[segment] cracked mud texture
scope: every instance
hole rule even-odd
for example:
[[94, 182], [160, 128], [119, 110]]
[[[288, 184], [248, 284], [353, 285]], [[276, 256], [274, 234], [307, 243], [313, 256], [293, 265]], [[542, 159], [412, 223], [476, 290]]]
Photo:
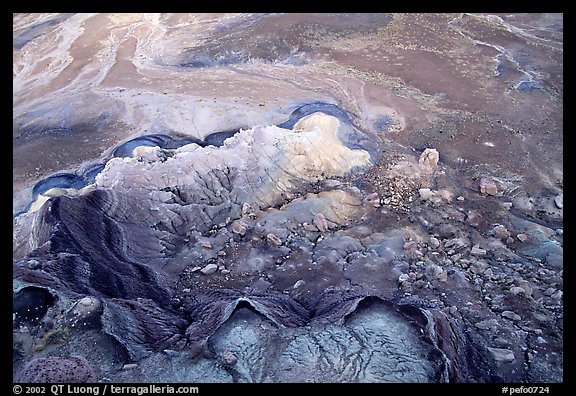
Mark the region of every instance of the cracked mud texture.
[[[13, 376], [21, 381], [174, 382], [563, 382], [563, 14], [13, 14]], [[47, 372], [37, 372], [43, 362], [54, 362]]]

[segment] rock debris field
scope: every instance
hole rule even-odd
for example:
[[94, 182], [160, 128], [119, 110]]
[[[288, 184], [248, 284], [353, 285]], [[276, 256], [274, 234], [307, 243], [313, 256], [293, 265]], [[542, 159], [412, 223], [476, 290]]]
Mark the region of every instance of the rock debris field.
[[181, 383], [216, 382], [393, 382], [556, 383], [563, 379], [563, 14], [13, 14], [13, 379], [19, 382]]

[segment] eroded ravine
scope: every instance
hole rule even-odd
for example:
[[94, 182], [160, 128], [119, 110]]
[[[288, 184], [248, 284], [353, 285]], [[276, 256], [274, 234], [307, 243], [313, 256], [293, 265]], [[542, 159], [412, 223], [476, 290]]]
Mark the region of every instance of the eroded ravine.
[[[519, 175], [500, 147], [519, 144], [514, 136], [504, 134], [473, 140], [485, 125], [497, 124], [492, 107], [470, 124], [466, 119], [480, 103], [473, 98], [456, 108], [441, 96], [460, 95], [448, 84], [444, 92], [407, 72], [405, 80], [396, 80], [401, 69], [377, 57], [389, 50], [417, 65], [409, 40], [429, 31], [437, 36], [420, 44], [439, 51], [441, 40], [457, 45], [465, 60], [470, 50], [478, 55], [477, 68], [493, 67], [494, 54], [478, 50], [474, 23], [457, 33], [463, 18], [451, 15], [336, 16], [242, 15], [226, 18], [185, 15], [105, 15], [61, 18], [24, 33], [15, 29], [15, 64], [32, 55], [32, 45], [57, 53], [64, 47], [50, 48], [49, 35], [78, 33], [73, 48], [85, 41], [92, 25], [107, 21], [101, 33], [112, 52], [77, 65], [85, 77], [95, 65], [115, 59], [108, 78], [98, 80], [85, 92], [79, 77], [46, 100], [28, 100], [54, 77], [48, 73], [34, 77], [26, 87], [28, 68], [16, 73], [14, 120], [15, 154], [25, 154], [43, 139], [62, 142], [80, 137], [89, 150], [73, 158], [53, 151], [64, 162], [41, 175], [24, 175], [17, 166], [33, 158], [22, 156], [15, 165], [15, 210], [13, 240], [14, 339], [14, 378], [24, 381], [67, 380], [72, 366], [77, 380], [131, 382], [562, 382], [563, 330], [563, 195], [557, 179], [562, 141], [549, 148], [551, 169]], [[508, 97], [532, 107], [538, 102], [551, 115], [561, 104], [556, 93], [511, 88], [501, 100], [501, 116], [521, 131], [523, 143], [534, 139], [528, 127], [512, 117]], [[481, 16], [482, 29], [504, 29], [521, 40], [541, 40], [511, 28], [515, 21]], [[473, 83], [485, 87], [474, 95], [485, 101], [500, 89], [498, 77], [488, 76]], [[551, 62], [540, 77], [556, 90], [562, 77]], [[228, 37], [240, 43], [250, 34], [255, 35], [237, 55], [224, 51]], [[258, 46], [260, 36], [272, 43], [298, 44], [299, 51], [280, 45], [275, 51]], [[536, 49], [556, 56], [562, 45]], [[369, 28], [358, 30], [351, 25], [365, 18]], [[75, 125], [84, 121], [90, 126], [79, 133]], [[449, 61], [459, 59], [455, 51], [446, 52]], [[288, 29], [286, 37], [277, 32], [278, 24]], [[167, 43], [163, 53], [148, 52]], [[545, 116], [536, 112], [530, 126]], [[493, 161], [481, 153], [492, 148]], [[78, 105], [93, 100], [94, 107]]]

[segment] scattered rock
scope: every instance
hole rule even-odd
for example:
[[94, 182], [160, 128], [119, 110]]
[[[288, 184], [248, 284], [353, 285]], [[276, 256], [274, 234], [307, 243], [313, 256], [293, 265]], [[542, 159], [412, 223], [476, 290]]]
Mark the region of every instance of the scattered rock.
[[543, 295], [549, 297], [553, 295], [557, 290], [555, 288], [551, 287], [548, 287], [543, 293]]
[[483, 219], [482, 215], [476, 211], [472, 210], [469, 210], [466, 215], [466, 218], [465, 222], [470, 225], [474, 227], [478, 227], [481, 223]]
[[250, 287], [253, 289], [259, 292], [259, 293], [263, 293], [271, 287], [272, 285], [270, 282], [263, 278], [258, 278]]
[[310, 224], [305, 223], [304, 225], [303, 223], [303, 227], [306, 231], [311, 232], [317, 232], [319, 231], [317, 227], [315, 226], [316, 225]]
[[437, 280], [440, 282], [447, 282], [448, 276], [448, 274], [446, 270], [445, 270], [437, 276]]
[[420, 188], [419, 191], [420, 197], [425, 200], [427, 200], [433, 197], [434, 196], [434, 192], [433, 192], [428, 188]]
[[95, 298], [88, 296], [86, 296], [78, 301], [78, 305], [87, 308], [96, 304], [97, 304], [98, 300]]
[[453, 198], [453, 194], [450, 190], [446, 189], [439, 189], [435, 194], [438, 198], [434, 200], [435, 203], [439, 203], [443, 200], [446, 202], [451, 202]]
[[554, 201], [557, 207], [561, 209], [563, 208], [563, 194], [560, 194], [554, 198]]
[[473, 262], [473, 267], [478, 269], [479, 273], [484, 273], [488, 268], [489, 270], [490, 265], [486, 262], [482, 260], [477, 260]]
[[200, 270], [200, 272], [206, 275], [209, 275], [215, 273], [219, 267], [215, 264], [212, 263], [205, 266], [205, 267]]
[[497, 348], [487, 347], [488, 350], [492, 355], [497, 362], [504, 363], [514, 362], [515, 358], [514, 352], [508, 349]]
[[457, 251], [461, 249], [463, 249], [469, 245], [468, 241], [466, 239], [462, 238], [454, 238], [444, 242], [444, 247], [452, 250]]
[[500, 325], [496, 319], [488, 319], [476, 323], [475, 326], [476, 327], [483, 330], [489, 330], [493, 332], [497, 331], [501, 326]]
[[431, 169], [435, 169], [436, 168], [439, 161], [439, 154], [437, 150], [435, 149], [426, 148], [421, 155], [419, 159], [419, 165], [427, 167]]
[[415, 241], [406, 241], [403, 246], [404, 250], [413, 250], [417, 248], [417, 242]]
[[515, 295], [526, 294], [526, 292], [524, 288], [516, 286], [514, 286], [509, 289], [509, 290], [511, 294]]
[[563, 266], [563, 254], [550, 253], [545, 257], [546, 265], [547, 263], [550, 268], [553, 268], [557, 270], [562, 270]]
[[41, 268], [41, 264], [38, 260], [32, 259], [27, 261], [28, 267], [29, 269], [34, 270], [39, 269]]
[[99, 299], [95, 297], [90, 296], [86, 296], [77, 302], [71, 312], [76, 316], [82, 317], [86, 317], [96, 311], [100, 309], [102, 305]]
[[222, 363], [223, 363], [230, 366], [235, 365], [237, 362], [237, 357], [230, 351], [227, 350], [223, 352], [221, 356]]
[[232, 232], [239, 235], [243, 236], [246, 235], [248, 229], [247, 224], [241, 221], [234, 221], [232, 225]]
[[496, 184], [492, 179], [486, 178], [481, 178], [480, 183], [480, 192], [484, 194], [495, 196], [498, 192], [498, 189]]
[[513, 205], [518, 209], [522, 211], [533, 211], [534, 209], [534, 199], [531, 197], [525, 194], [521, 194], [513, 199]]
[[502, 317], [515, 321], [520, 321], [521, 319], [521, 317], [517, 314], [511, 311], [503, 311], [501, 314]]
[[517, 286], [523, 289], [528, 296], [532, 296], [533, 290], [532, 286], [530, 282], [523, 279], [516, 279], [514, 282], [516, 286]]
[[378, 193], [372, 193], [363, 198], [363, 202], [364, 204], [373, 206], [374, 207], [380, 207], [380, 199]]
[[[155, 373], [149, 362], [131, 357], [170, 348], [180, 349], [200, 338], [210, 341], [210, 349], [219, 359], [183, 360], [186, 373], [207, 369], [221, 370], [223, 364], [232, 381], [258, 381], [266, 372], [265, 380], [276, 380], [273, 357], [284, 350], [262, 348], [264, 337], [290, 347], [285, 355], [289, 363], [277, 370], [291, 379], [317, 381], [308, 369], [324, 365], [342, 382], [359, 366], [366, 375], [351, 378], [374, 380], [379, 372], [397, 368], [410, 375], [404, 357], [427, 369], [428, 360], [442, 369], [431, 380], [497, 382], [556, 380], [561, 376], [562, 309], [563, 279], [557, 268], [561, 266], [562, 238], [542, 231], [543, 238], [533, 231], [536, 224], [562, 224], [554, 205], [563, 209], [563, 195], [535, 195], [533, 213], [506, 212], [513, 204], [498, 202], [503, 194], [517, 196], [523, 188], [515, 177], [502, 184], [496, 179], [476, 177], [479, 168], [459, 157], [465, 149], [450, 154], [457, 168], [439, 169], [439, 150], [427, 148], [417, 157], [395, 159], [397, 143], [355, 130], [345, 112], [333, 104], [311, 103], [305, 108], [337, 111], [338, 119], [313, 116], [295, 126], [292, 132], [279, 126], [241, 130], [222, 147], [190, 145], [169, 151], [174, 159], [153, 164], [116, 158], [106, 163], [97, 183], [88, 189], [90, 200], [81, 197], [52, 199], [36, 217], [22, 216], [15, 222], [25, 236], [14, 265], [14, 281], [37, 283], [58, 295], [56, 307], [33, 314], [39, 325], [29, 324], [25, 337], [31, 338], [46, 322], [55, 327], [64, 323], [58, 312], [66, 312], [76, 302], [79, 309], [93, 309], [96, 304], [86, 294], [98, 295], [106, 313], [106, 341], [114, 337], [119, 348], [124, 346], [133, 364], [121, 365], [124, 354], [112, 356], [114, 368], [105, 361], [97, 370], [102, 381], [141, 379], [134, 373], [110, 380], [116, 370], [137, 368], [143, 378]], [[362, 322], [367, 334], [375, 333], [378, 337], [367, 341], [354, 336], [342, 346], [331, 346], [351, 320], [373, 317], [354, 313], [347, 306], [357, 306], [367, 289], [391, 298], [383, 306], [376, 306], [371, 296], [367, 307], [382, 316], [390, 310], [403, 321], [393, 328], [387, 315]], [[365, 364], [395, 348], [377, 349], [375, 354], [363, 345], [381, 347], [382, 332], [391, 329], [385, 341], [402, 341], [414, 332], [427, 343], [443, 350], [423, 351], [408, 345], [415, 352], [390, 361], [391, 365]], [[235, 313], [240, 321], [258, 314], [242, 306], [256, 307], [270, 318], [289, 318], [286, 328], [262, 321], [254, 340], [248, 326], [231, 327], [229, 320], [217, 337], [232, 329], [238, 330], [220, 344], [212, 343], [217, 321]], [[309, 324], [329, 317], [343, 321], [332, 333], [322, 334], [336, 353], [319, 348], [298, 349]], [[231, 103], [197, 104], [195, 121], [200, 132], [226, 125], [236, 115], [220, 111]], [[550, 342], [550, 347], [532, 351], [527, 349], [536, 337], [527, 337], [508, 320], [521, 321], [528, 329], [534, 325], [536, 311], [547, 317], [540, 325], [545, 331], [536, 343]], [[82, 329], [73, 333], [76, 344], [46, 352], [60, 355], [100, 341]], [[418, 127], [450, 127], [444, 131], [453, 139], [454, 125], [467, 120], [442, 113], [437, 121], [421, 120]], [[394, 279], [415, 292], [396, 313], [396, 299], [403, 293], [388, 290]], [[403, 106], [384, 121], [402, 129], [414, 112]], [[488, 128], [499, 128], [481, 114], [466, 135], [470, 138]], [[181, 376], [181, 368], [166, 360], [158, 365], [158, 376]], [[336, 182], [356, 200], [326, 198]], [[393, 209], [413, 200], [416, 190], [424, 203], [409, 205], [410, 213], [395, 213]], [[513, 133], [525, 134], [521, 113], [507, 120], [503, 123], [520, 128]], [[425, 240], [402, 240], [403, 228], [414, 228]], [[324, 290], [343, 294], [316, 305], [317, 294]], [[14, 120], [23, 126], [44, 127], [41, 117], [30, 124], [25, 116]], [[326, 145], [325, 126], [335, 126], [329, 134], [343, 140]], [[298, 96], [299, 87], [289, 87], [287, 100], [280, 98], [278, 106]], [[249, 114], [240, 122], [248, 126], [258, 113], [245, 113], [241, 103], [237, 113]], [[158, 148], [140, 147], [134, 155], [159, 154]], [[187, 126], [186, 118], [169, 123], [175, 132]], [[434, 333], [422, 335], [402, 322], [409, 317], [409, 326], [419, 326]], [[218, 43], [200, 48], [204, 52], [227, 50]], [[493, 360], [518, 363], [498, 371]], [[277, 123], [288, 108], [277, 108], [273, 118]], [[531, 191], [539, 191], [539, 177], [530, 179]], [[152, 92], [146, 92], [138, 101], [154, 102]], [[528, 352], [533, 352], [535, 364], [523, 365]], [[134, 131], [142, 130], [150, 123], [138, 119]], [[421, 17], [415, 35], [430, 24]], [[466, 138], [458, 143], [461, 149], [475, 146]], [[253, 30], [263, 32], [269, 24], [259, 21]], [[468, 27], [464, 39], [481, 34]], [[233, 288], [229, 295], [217, 296], [222, 287]], [[334, 152], [335, 161], [315, 161]], [[348, 172], [347, 166], [365, 166], [360, 172]], [[461, 318], [445, 317], [438, 307], [450, 314], [458, 313]], [[424, 136], [412, 145], [419, 146], [431, 140]], [[533, 253], [540, 243], [554, 246]], [[348, 69], [359, 78], [375, 77]], [[477, 329], [491, 330], [499, 334], [478, 334]], [[551, 150], [550, 165], [556, 164], [555, 150]], [[405, 260], [405, 268], [397, 269], [396, 260]], [[31, 248], [36, 259], [25, 263]], [[101, 351], [88, 349], [89, 356], [97, 357]], [[353, 114], [366, 121], [372, 114]], [[105, 255], [93, 255], [102, 244]], [[531, 169], [516, 169], [525, 177]], [[24, 366], [32, 356], [26, 356], [19, 361]], [[492, 169], [504, 176], [509, 169]], [[480, 189], [480, 194], [466, 191], [470, 187]], [[320, 25], [320, 33], [334, 29]], [[492, 153], [499, 156], [507, 156], [506, 150]], [[419, 314], [413, 303], [426, 309]], [[229, 302], [223, 316], [222, 301]], [[14, 324], [14, 334], [20, 331], [19, 323]], [[204, 21], [208, 32], [213, 21]], [[57, 118], [67, 112], [54, 110]], [[385, 26], [378, 22], [370, 22], [369, 26]], [[64, 374], [77, 369], [69, 365]], [[192, 50], [185, 58], [199, 55]], [[238, 33], [234, 23], [229, 33]], [[240, 205], [243, 220], [237, 220]], [[242, 88], [243, 80], [232, 82]], [[142, 219], [136, 210], [144, 209]], [[156, 196], [147, 191], [160, 190]], [[340, 97], [329, 100], [338, 104]], [[58, 232], [52, 237], [51, 226]], [[202, 65], [206, 60], [189, 64]], [[155, 203], [151, 212], [148, 203]]]
[[487, 251], [484, 249], [480, 248], [478, 244], [477, 244], [472, 247], [471, 252], [470, 254], [476, 256], [482, 256], [486, 255]]
[[296, 289], [302, 286], [306, 283], [304, 280], [299, 280], [293, 285], [293, 289]]
[[442, 238], [451, 238], [455, 236], [459, 230], [452, 224], [444, 222], [438, 227], [438, 235]]
[[243, 215], [250, 214], [252, 212], [252, 208], [250, 204], [246, 202], [244, 202], [241, 210]]
[[482, 271], [475, 266], [470, 266], [469, 268], [469, 272], [475, 275], [482, 273], [480, 272]]
[[551, 295], [551, 298], [554, 299], [559, 300], [563, 298], [563, 292], [564, 291], [560, 290]]
[[282, 245], [282, 241], [279, 237], [272, 233], [268, 233], [266, 238], [268, 243], [275, 246], [279, 246]]
[[426, 268], [426, 274], [433, 278], [434, 279], [438, 279], [439, 276], [444, 272], [443, 268], [435, 264], [429, 264]]
[[429, 244], [433, 249], [437, 249], [440, 245], [440, 241], [436, 238], [433, 236], [432, 235], [429, 239]]
[[501, 240], [507, 239], [510, 235], [509, 231], [503, 225], [499, 225], [499, 224], [495, 226], [493, 230], [494, 234], [495, 237]]
[[398, 282], [401, 283], [408, 281], [410, 278], [408, 274], [401, 274], [398, 278]]
[[503, 336], [498, 336], [493, 339], [494, 346], [500, 348], [507, 348], [511, 346], [511, 343], [509, 337], [507, 336], [501, 337]]
[[324, 214], [320, 213], [316, 213], [314, 216], [314, 220], [313, 221], [315, 226], [322, 232], [327, 232], [328, 230], [328, 224]]

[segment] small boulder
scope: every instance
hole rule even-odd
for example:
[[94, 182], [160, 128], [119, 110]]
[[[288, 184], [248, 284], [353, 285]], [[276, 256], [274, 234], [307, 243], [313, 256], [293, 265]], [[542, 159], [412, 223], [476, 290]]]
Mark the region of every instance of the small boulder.
[[420, 188], [419, 191], [420, 197], [425, 200], [429, 200], [430, 198], [434, 197], [434, 192], [432, 191], [428, 188]]
[[496, 319], [488, 319], [476, 323], [474, 327], [484, 330], [489, 330], [493, 332], [496, 332], [501, 326]]
[[477, 244], [472, 247], [471, 252], [470, 254], [476, 256], [482, 256], [486, 255], [487, 251], [485, 249], [479, 248], [481, 247]]
[[445, 270], [437, 276], [437, 280], [440, 282], [447, 282], [448, 278], [448, 274], [446, 270]]
[[241, 236], [242, 236], [246, 235], [248, 227], [247, 227], [246, 223], [245, 223], [241, 221], [234, 221], [232, 225], [232, 232]]
[[508, 349], [496, 348], [489, 347], [487, 348], [495, 360], [496, 362], [503, 363], [509, 363], [514, 361], [515, 357], [514, 352]]
[[523, 279], [515, 279], [514, 284], [518, 287], [522, 288], [527, 296], [532, 296], [533, 292], [532, 284], [528, 281]]
[[282, 245], [282, 241], [279, 237], [272, 233], [268, 233], [266, 238], [268, 243], [274, 246], [278, 246]]
[[512, 311], [509, 311], [507, 310], [502, 312], [502, 317], [515, 321], [520, 321], [521, 319], [521, 317], [517, 314]]
[[494, 235], [497, 239], [504, 240], [511, 236], [510, 235], [509, 231], [507, 230], [505, 226], [498, 224], [493, 229]]
[[511, 294], [515, 295], [526, 294], [526, 290], [523, 288], [518, 286], [514, 286], [509, 289], [509, 290]]
[[301, 280], [299, 280], [293, 285], [293, 289], [297, 289], [302, 286], [306, 283], [305, 281], [300, 279]]
[[322, 213], [318, 213], [314, 215], [313, 224], [322, 232], [327, 232], [328, 230], [328, 225], [327, 221], [325, 217]]
[[428, 243], [431, 248], [436, 249], [440, 246], [440, 242], [436, 237], [432, 236], [429, 239], [429, 243]]
[[483, 219], [482, 215], [478, 212], [473, 210], [469, 210], [467, 213], [465, 221], [468, 224], [474, 227], [478, 226], [482, 223]]
[[402, 283], [408, 281], [410, 278], [408, 274], [401, 274], [398, 278], [398, 283]]
[[419, 159], [419, 165], [430, 168], [430, 169], [434, 169], [436, 168], [439, 161], [439, 154], [437, 150], [435, 149], [426, 148], [421, 155]]
[[563, 207], [563, 194], [560, 194], [554, 198], [554, 201], [556, 205], [559, 209], [562, 209]]
[[23, 367], [18, 376], [17, 382], [26, 383], [91, 383], [96, 382], [96, 376], [89, 362], [83, 356], [46, 356], [32, 359]]
[[238, 360], [236, 356], [230, 351], [227, 350], [222, 353], [221, 358], [222, 361], [225, 365], [232, 366], [236, 364]]
[[484, 194], [489, 195], [495, 196], [498, 192], [498, 188], [494, 180], [487, 178], [481, 178], [480, 183], [480, 192]]
[[200, 270], [200, 272], [206, 275], [209, 275], [214, 273], [218, 270], [218, 266], [215, 264], [212, 263], [205, 266], [205, 267]]

